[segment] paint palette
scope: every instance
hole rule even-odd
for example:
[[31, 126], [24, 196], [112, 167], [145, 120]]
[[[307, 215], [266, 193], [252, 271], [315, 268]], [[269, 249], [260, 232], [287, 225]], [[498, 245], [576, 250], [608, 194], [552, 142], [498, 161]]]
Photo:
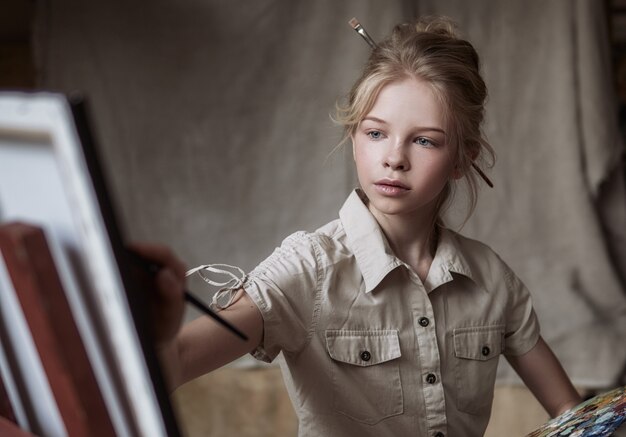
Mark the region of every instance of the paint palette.
[[528, 437], [603, 437], [612, 435], [626, 419], [626, 386], [624, 386], [596, 396], [586, 401], [556, 417], [526, 436]]

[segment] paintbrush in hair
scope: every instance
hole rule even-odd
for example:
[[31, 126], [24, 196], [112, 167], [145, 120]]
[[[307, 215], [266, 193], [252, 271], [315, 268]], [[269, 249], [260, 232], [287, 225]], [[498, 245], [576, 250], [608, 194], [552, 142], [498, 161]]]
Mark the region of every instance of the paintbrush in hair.
[[376, 44], [356, 18], [352, 18], [349, 22], [350, 26], [360, 35], [364, 38], [363, 39], [371, 46], [372, 49], [378, 48]]

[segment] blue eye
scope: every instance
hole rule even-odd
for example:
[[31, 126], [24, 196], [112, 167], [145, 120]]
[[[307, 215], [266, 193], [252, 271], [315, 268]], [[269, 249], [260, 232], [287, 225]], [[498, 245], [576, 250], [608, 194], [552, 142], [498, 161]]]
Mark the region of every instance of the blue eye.
[[431, 147], [434, 146], [434, 143], [430, 140], [424, 137], [417, 137], [415, 141], [418, 145], [427, 147]]
[[383, 138], [382, 137], [382, 133], [379, 131], [368, 131], [366, 135], [375, 140]]

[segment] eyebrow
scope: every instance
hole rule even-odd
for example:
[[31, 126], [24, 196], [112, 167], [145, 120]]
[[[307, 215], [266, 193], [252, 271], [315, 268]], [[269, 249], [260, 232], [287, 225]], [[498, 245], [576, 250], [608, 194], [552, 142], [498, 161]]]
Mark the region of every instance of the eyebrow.
[[[381, 124], [388, 125], [389, 123], [382, 119], [372, 116], [367, 116], [362, 119], [362, 121], [373, 121]], [[420, 132], [421, 131], [432, 131], [442, 133], [443, 135], [447, 135], [443, 129], [436, 127], [419, 127]]]

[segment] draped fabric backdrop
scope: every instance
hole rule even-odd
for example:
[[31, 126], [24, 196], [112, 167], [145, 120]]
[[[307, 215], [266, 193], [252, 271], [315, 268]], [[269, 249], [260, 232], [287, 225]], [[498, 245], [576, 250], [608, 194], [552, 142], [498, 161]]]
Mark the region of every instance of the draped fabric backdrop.
[[[349, 191], [356, 185], [349, 147], [329, 155], [343, 134], [330, 120], [336, 98], [346, 94], [367, 58], [369, 47], [346, 23], [355, 15], [375, 39], [382, 39], [396, 23], [424, 13], [442, 13], [453, 17], [480, 52], [490, 96], [485, 130], [499, 157], [491, 175], [496, 189], [484, 188], [475, 214], [462, 231], [493, 246], [531, 289], [545, 336], [577, 384], [592, 387], [612, 386], [623, 372], [626, 358], [626, 297], [623, 286], [626, 269], [626, 201], [621, 163], [623, 151], [617, 132], [604, 4], [593, 0], [512, 0], [332, 1], [257, 0], [253, 1], [204, 0], [135, 2], [120, 1], [40, 0], [36, 30], [37, 56], [41, 87], [69, 92], [79, 90], [89, 98], [104, 162], [128, 237], [171, 245], [190, 266], [221, 261], [250, 270], [295, 229], [313, 230], [334, 217]], [[515, 379], [508, 366], [501, 367], [500, 381]]]

